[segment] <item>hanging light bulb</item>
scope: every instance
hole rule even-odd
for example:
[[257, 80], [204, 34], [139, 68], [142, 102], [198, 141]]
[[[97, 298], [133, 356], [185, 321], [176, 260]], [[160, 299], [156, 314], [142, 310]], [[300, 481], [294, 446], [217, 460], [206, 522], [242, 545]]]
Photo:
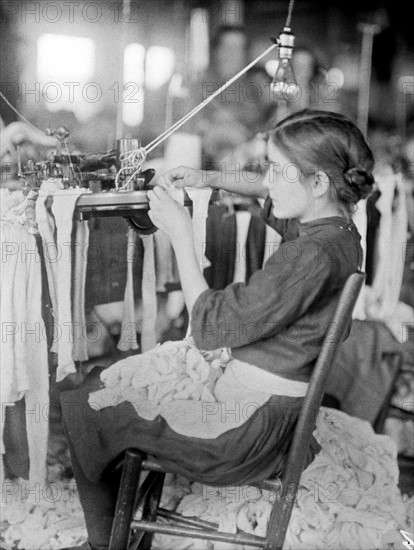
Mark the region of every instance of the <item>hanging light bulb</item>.
[[279, 61], [277, 69], [271, 85], [273, 96], [275, 100], [293, 101], [299, 97], [300, 89], [297, 83], [291, 62], [295, 37], [291, 31], [290, 27], [285, 26], [283, 30], [279, 35], [277, 42], [278, 43]]

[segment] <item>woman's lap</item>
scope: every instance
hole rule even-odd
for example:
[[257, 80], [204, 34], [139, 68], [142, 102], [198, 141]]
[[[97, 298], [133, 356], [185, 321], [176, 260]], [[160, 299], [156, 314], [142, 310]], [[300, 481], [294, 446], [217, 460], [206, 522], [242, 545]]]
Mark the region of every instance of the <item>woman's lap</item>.
[[[77, 459], [86, 477], [92, 481], [97, 482], [105, 470], [128, 448], [134, 447], [157, 458], [160, 463], [170, 471], [207, 484], [243, 484], [262, 480], [272, 475], [280, 475], [283, 469], [293, 430], [301, 406], [301, 399], [274, 395], [239, 427], [230, 430], [214, 439], [204, 439], [180, 435], [171, 429], [163, 418], [159, 416], [150, 421], [139, 417], [131, 403], [127, 402], [97, 411], [90, 408], [88, 404], [89, 393], [98, 389], [101, 384], [99, 376], [101, 369], [95, 368], [88, 376], [80, 388], [62, 393], [61, 398], [63, 417]], [[246, 409], [235, 406], [228, 410], [224, 404], [213, 412], [220, 415], [220, 420], [225, 422], [226, 416], [247, 414]], [[306, 464], [310, 463], [320, 448], [314, 439], [306, 458]]]

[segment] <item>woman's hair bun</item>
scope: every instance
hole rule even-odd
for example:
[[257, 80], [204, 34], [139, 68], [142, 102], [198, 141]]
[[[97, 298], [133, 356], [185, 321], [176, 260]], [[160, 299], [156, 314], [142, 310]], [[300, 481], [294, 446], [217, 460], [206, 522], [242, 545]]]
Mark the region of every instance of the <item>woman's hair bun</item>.
[[360, 167], [356, 166], [347, 170], [344, 174], [344, 178], [347, 185], [353, 192], [355, 194], [357, 201], [365, 198], [371, 193], [374, 182], [375, 182], [373, 174], [369, 171]]

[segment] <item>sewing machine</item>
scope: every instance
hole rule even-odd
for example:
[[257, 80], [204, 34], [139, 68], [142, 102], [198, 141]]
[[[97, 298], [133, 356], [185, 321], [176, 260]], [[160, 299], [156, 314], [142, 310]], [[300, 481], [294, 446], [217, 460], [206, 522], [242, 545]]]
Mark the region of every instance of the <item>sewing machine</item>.
[[[30, 159], [23, 165], [18, 155], [18, 175], [24, 190], [38, 191], [43, 180], [51, 178], [60, 178], [65, 188], [78, 187], [86, 188], [93, 192], [80, 195], [75, 208], [75, 220], [82, 221], [94, 217], [119, 216], [124, 217], [133, 228], [140, 233], [149, 234], [157, 231], [148, 215], [149, 205], [146, 192], [150, 189], [150, 183], [155, 174], [155, 169], [137, 170], [129, 153], [140, 148], [139, 139], [125, 138], [117, 140], [117, 148], [104, 153], [82, 154], [73, 155], [69, 153], [66, 143], [69, 133], [66, 128], [62, 127], [55, 131], [47, 129], [45, 134], [57, 137], [57, 150], [45, 161], [36, 162]], [[184, 205], [191, 207], [192, 202], [185, 192]], [[214, 203], [218, 198], [218, 191], [211, 197]]]

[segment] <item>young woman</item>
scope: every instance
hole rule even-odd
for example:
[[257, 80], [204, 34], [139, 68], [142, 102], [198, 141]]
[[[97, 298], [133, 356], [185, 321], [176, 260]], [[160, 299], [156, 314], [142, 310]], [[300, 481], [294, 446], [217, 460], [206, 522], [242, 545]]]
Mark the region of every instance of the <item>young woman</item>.
[[[270, 133], [268, 143], [268, 169], [260, 186], [246, 186], [237, 190], [267, 196], [262, 215], [283, 235], [283, 242], [263, 268], [251, 276], [248, 284], [235, 283], [220, 291], [211, 291], [205, 282], [194, 251], [190, 216], [167, 193], [170, 184], [202, 186], [214, 180], [214, 176], [181, 167], [165, 174], [149, 194], [151, 221], [170, 236], [177, 260], [183, 292], [191, 320], [191, 334], [198, 349], [209, 350], [226, 347], [231, 349], [231, 359], [214, 388], [215, 402], [221, 406], [217, 414], [191, 420], [200, 428], [199, 437], [175, 431], [161, 415], [151, 421], [140, 417], [129, 402], [97, 412], [90, 410], [85, 421], [88, 394], [98, 388], [99, 380], [91, 376], [80, 389], [62, 395], [63, 412], [72, 448], [73, 468], [86, 518], [90, 545], [94, 548], [107, 548], [109, 540], [118, 484], [109, 466], [127, 447], [138, 447], [182, 475], [211, 484], [229, 484], [254, 482], [282, 472], [293, 430], [315, 361], [341, 291], [347, 278], [361, 266], [362, 254], [359, 235], [350, 217], [356, 203], [370, 192], [373, 182], [373, 156], [361, 132], [351, 121], [336, 113], [306, 110], [297, 113], [280, 122]], [[313, 459], [319, 447], [314, 439], [307, 457], [308, 465]], [[236, 418], [235, 406], [249, 406], [249, 412]], [[235, 190], [237, 185], [221, 182], [219, 186]]]

